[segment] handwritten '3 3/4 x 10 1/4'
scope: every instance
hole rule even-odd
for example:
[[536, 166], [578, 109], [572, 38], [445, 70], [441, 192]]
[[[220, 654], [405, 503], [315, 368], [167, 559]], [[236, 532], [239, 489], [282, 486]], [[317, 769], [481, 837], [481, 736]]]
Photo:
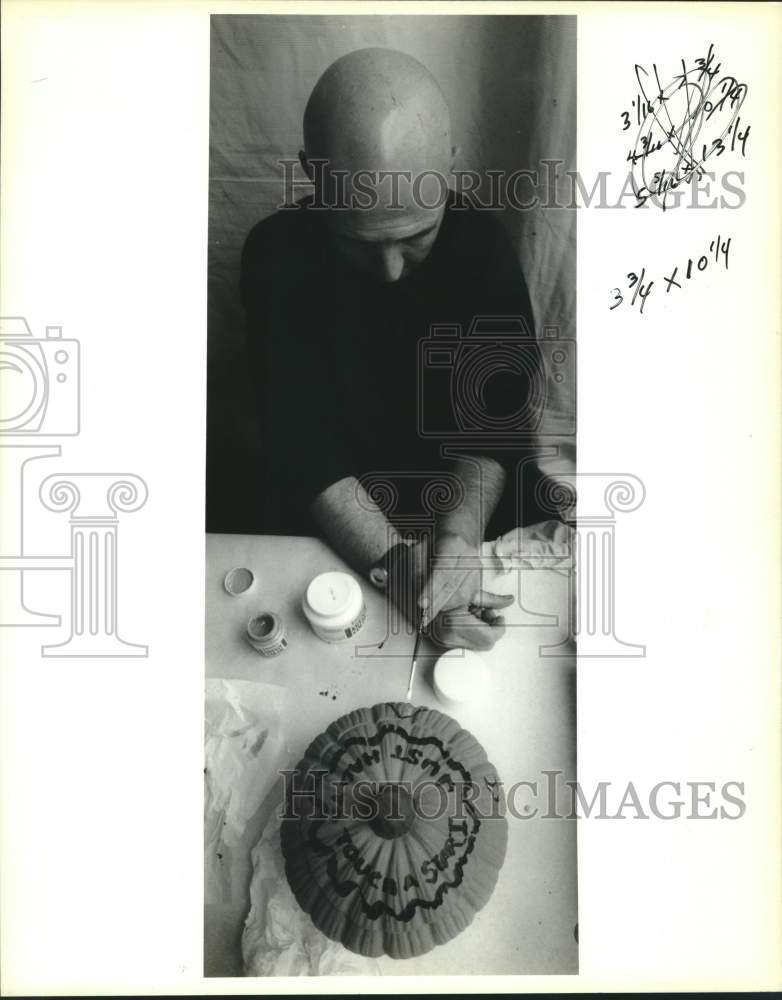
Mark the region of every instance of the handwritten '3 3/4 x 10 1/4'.
[[[709, 251], [696, 258], [688, 258], [680, 273], [678, 265], [674, 267], [670, 275], [663, 278], [666, 294], [671, 292], [672, 288], [682, 288], [699, 272], [705, 271], [713, 259], [715, 264], [722, 262], [727, 270], [729, 265], [729, 253], [731, 238], [722, 241], [719, 234], [709, 245]], [[644, 267], [639, 275], [632, 271], [627, 274], [627, 290], [624, 294], [620, 287], [612, 288], [613, 301], [608, 310], [614, 310], [628, 300], [631, 307], [639, 303], [639, 313], [643, 314], [645, 303], [655, 284], [654, 280], [644, 281], [646, 272]]]

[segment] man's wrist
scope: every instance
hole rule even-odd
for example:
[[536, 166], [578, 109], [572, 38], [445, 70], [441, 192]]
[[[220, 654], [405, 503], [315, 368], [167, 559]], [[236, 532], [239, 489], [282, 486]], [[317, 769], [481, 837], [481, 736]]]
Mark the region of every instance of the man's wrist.
[[369, 579], [379, 589], [385, 592], [396, 606], [412, 621], [416, 618], [418, 597], [426, 579], [428, 550], [427, 540], [401, 539], [389, 547], [381, 559], [370, 568]]
[[373, 585], [384, 591], [388, 591], [394, 578], [398, 575], [398, 565], [406, 564], [410, 557], [410, 543], [402, 539], [390, 546], [381, 558], [371, 566], [368, 576]]

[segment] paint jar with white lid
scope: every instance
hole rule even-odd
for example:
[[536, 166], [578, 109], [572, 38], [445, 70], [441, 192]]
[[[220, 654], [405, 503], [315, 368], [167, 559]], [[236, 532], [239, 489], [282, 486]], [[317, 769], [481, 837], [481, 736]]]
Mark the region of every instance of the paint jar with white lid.
[[366, 608], [361, 587], [354, 577], [344, 572], [330, 571], [318, 575], [309, 584], [302, 602], [303, 611], [312, 629], [317, 636], [327, 642], [334, 643], [345, 641], [359, 632], [366, 619]]

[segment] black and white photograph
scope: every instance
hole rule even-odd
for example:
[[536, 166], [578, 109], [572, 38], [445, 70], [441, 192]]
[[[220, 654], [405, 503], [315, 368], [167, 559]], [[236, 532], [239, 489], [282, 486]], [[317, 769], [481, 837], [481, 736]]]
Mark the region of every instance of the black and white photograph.
[[213, 16], [211, 20], [207, 449], [205, 975], [470, 974], [576, 973], [578, 965], [575, 799], [575, 590], [572, 567], [575, 461], [575, 213], [552, 178], [575, 168], [576, 86], [575, 18], [567, 16]]
[[782, 702], [781, 345], [782, 3], [469, 0], [0, 0], [0, 762], [0, 995], [9, 996], [628, 994], [771, 992], [782, 988]]

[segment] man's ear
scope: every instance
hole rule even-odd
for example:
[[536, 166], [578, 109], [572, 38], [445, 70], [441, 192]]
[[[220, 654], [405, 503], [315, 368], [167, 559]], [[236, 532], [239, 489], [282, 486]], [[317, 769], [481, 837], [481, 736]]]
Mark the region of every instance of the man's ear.
[[304, 172], [310, 181], [314, 183], [314, 171], [307, 157], [304, 149], [300, 150], [298, 155], [300, 163]]

